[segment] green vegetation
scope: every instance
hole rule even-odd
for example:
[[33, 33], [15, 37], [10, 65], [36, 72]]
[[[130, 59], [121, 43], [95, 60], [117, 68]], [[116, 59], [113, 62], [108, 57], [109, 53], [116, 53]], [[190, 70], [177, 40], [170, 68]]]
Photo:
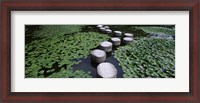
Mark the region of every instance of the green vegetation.
[[[110, 37], [101, 33], [97, 33], [100, 31], [93, 25], [26, 25], [25, 32], [26, 36], [25, 55], [25, 77], [28, 78], [92, 78], [91, 71], [93, 74], [93, 70], [90, 71], [91, 68], [85, 68], [81, 65], [86, 62], [82, 62], [80, 67], [77, 66], [83, 59], [88, 57], [90, 51], [98, 46], [100, 42], [108, 40]], [[146, 38], [150, 33], [161, 34], [175, 35], [175, 25], [136, 25], [109, 25], [112, 31], [118, 30], [124, 33], [133, 33], [134, 37], [134, 41], [126, 46], [120, 46], [114, 51], [114, 55], [122, 69], [124, 73], [123, 76], [125, 78], [175, 78], [175, 41], [173, 40], [160, 39]], [[92, 65], [91, 63], [87, 65]]]
[[27, 34], [33, 36], [35, 39], [35, 37], [40, 38], [49, 37], [51, 38], [57, 36], [61, 36], [67, 34], [75, 33], [81, 31], [81, 27], [82, 29], [81, 25], [43, 25], [33, 26], [25, 25], [28, 27], [26, 28], [28, 32], [28, 28], [34, 28], [34, 31], [30, 31], [30, 33], [26, 33], [27, 36]]
[[[25, 45], [25, 77], [33, 78], [42, 77], [63, 78], [72, 77], [76, 78], [81, 77], [91, 77], [89, 72], [85, 72], [81, 70], [78, 70], [74, 71], [72, 66], [81, 62], [80, 59], [89, 55], [90, 51], [90, 49], [96, 48], [99, 44], [101, 42], [109, 39], [108, 35], [103, 35], [98, 33], [92, 32], [81, 32], [67, 35], [63, 35], [64, 32], [58, 33], [58, 36], [52, 36], [57, 34], [53, 34], [57, 32], [59, 31], [52, 29], [53, 30], [50, 32], [55, 32], [54, 33], [46, 32], [42, 30], [42, 32], [47, 33], [43, 35], [38, 31], [37, 31], [39, 35], [36, 35], [40, 37], [45, 36], [50, 36], [52, 37], [42, 38], [44, 39], [35, 40], [30, 43]], [[75, 30], [69, 31], [67, 32], [70, 33]], [[63, 27], [61, 31], [64, 29]]]
[[175, 28], [159, 27], [160, 26], [135, 26], [136, 29], [140, 29], [147, 33], [153, 33], [158, 34], [162, 34], [175, 35]]
[[164, 78], [166, 77], [171, 78], [175, 77], [175, 42], [174, 40], [156, 39], [145, 38], [141, 38], [139, 39], [135, 39], [131, 44], [121, 47], [118, 48], [115, 52], [115, 57], [119, 62], [119, 64], [122, 68], [124, 72], [124, 73], [123, 77], [128, 78], [143, 78], [147, 77], [154, 78]]

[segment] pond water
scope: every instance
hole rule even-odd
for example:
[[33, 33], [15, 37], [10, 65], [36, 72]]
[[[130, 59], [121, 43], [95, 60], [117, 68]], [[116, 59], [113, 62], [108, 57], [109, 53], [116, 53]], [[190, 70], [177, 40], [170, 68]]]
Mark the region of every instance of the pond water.
[[[82, 62], [76, 65], [73, 66], [74, 70], [80, 70], [80, 66], [82, 71], [83, 70], [87, 72], [87, 71], [91, 71], [91, 74], [93, 78], [101, 78], [97, 73], [97, 69], [96, 69], [98, 65], [97, 63], [93, 63], [91, 60], [91, 55], [90, 55], [85, 59], [81, 59]], [[124, 34], [125, 33], [130, 33], [134, 34], [134, 37], [144, 37], [148, 35], [149, 34], [142, 31], [142, 30], [131, 28], [131, 29], [126, 26], [130, 26], [128, 25], [123, 26], [107, 25], [109, 26], [111, 30], [116, 31], [120, 31]], [[106, 53], [107, 57], [105, 62], [108, 62], [112, 64], [116, 67], [117, 71], [117, 78], [123, 78], [123, 75], [124, 73], [122, 69], [119, 65], [119, 63], [114, 57], [114, 52], [117, 48], [118, 47], [113, 47], [113, 49], [111, 53]], [[87, 25], [89, 26], [84, 26], [84, 28], [82, 28], [82, 32], [101, 32], [95, 27], [97, 26], [91, 25]], [[122, 43], [120, 46], [124, 46], [125, 44]], [[123, 36], [121, 39], [122, 40]], [[95, 48], [96, 49], [99, 47]], [[103, 33], [102, 35], [104, 35]]]
[[33, 38], [33, 34], [31, 34], [35, 31], [39, 30], [39, 26], [33, 25], [35, 26], [30, 26], [26, 27], [26, 31], [24, 32], [26, 32], [25, 39], [25, 44], [31, 43], [33, 40], [36, 40], [40, 38]]
[[[89, 55], [86, 59], [82, 58], [80, 63], [76, 65], [73, 66], [73, 70], [80, 70], [80, 68], [81, 66], [81, 70], [85, 71], [86, 72], [90, 71], [93, 78], [100, 78], [100, 76], [98, 76], [96, 67], [97, 67], [98, 64], [92, 62], [91, 60], [91, 56]], [[117, 25], [106, 25], [109, 26], [112, 31], [120, 31], [123, 33], [121, 34], [127, 33], [131, 33], [135, 36], [133, 37], [145, 37], [149, 34], [139, 29], [135, 29], [134, 26], [130, 25], [125, 25], [121, 26]], [[112, 63], [116, 68], [118, 72], [117, 74], [117, 78], [123, 78], [123, 71], [121, 67], [120, 68], [119, 63], [114, 57], [114, 52], [117, 48], [118, 47], [113, 47], [113, 51], [111, 53], [107, 53], [107, 57], [106, 62]], [[25, 43], [27, 44], [34, 40], [41, 39], [39, 38], [33, 38], [31, 33], [35, 30], [39, 30], [38, 26], [33, 26], [28, 28], [32, 30], [27, 30], [30, 32], [26, 32]], [[88, 26], [83, 26], [82, 31], [79, 32], [100, 32], [96, 27], [96, 25], [86, 25]], [[60, 67], [58, 67], [58, 63], [54, 63], [52, 68], [56, 68], [55, 69], [54, 73], [55, 72], [60, 72], [58, 71], [62, 68]], [[52, 74], [53, 72], [51, 72], [49, 73], [44, 72], [44, 77], [46, 77]], [[40, 71], [44, 69], [45, 70], [45, 68], [38, 70]], [[121, 44], [122, 47], [125, 44]], [[98, 48], [99, 47], [93, 49], [93, 50]], [[104, 35], [106, 34], [101, 34]]]

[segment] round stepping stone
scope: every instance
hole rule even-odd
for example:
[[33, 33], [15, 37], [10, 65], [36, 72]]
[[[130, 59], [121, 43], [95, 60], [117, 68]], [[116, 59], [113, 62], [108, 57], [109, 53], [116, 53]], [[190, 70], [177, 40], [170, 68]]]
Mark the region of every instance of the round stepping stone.
[[106, 33], [110, 34], [111, 32], [112, 34], [112, 30], [108, 29], [106, 29]]
[[119, 46], [121, 44], [121, 40], [119, 38], [115, 37], [113, 37], [112, 39], [111, 37], [111, 42], [112, 42], [114, 46]]
[[100, 45], [100, 49], [106, 52], [111, 52], [112, 50], [112, 43], [107, 41], [103, 41], [105, 42], [101, 42]]
[[123, 40], [124, 43], [127, 44], [133, 41], [133, 38], [129, 37], [124, 37]]
[[117, 71], [116, 67], [112, 64], [107, 62], [104, 62], [100, 64], [97, 66], [97, 71], [98, 75], [102, 77], [103, 78], [116, 78], [117, 76]]
[[121, 31], [114, 31], [115, 36], [119, 37], [123, 34], [122, 33]]
[[111, 27], [107, 26], [104, 26], [104, 28], [109, 29]]
[[104, 62], [106, 59], [106, 53], [102, 50], [96, 49], [92, 51], [91, 51], [90, 55], [91, 53], [91, 58], [93, 62], [100, 63]]
[[103, 25], [97, 25], [97, 28], [99, 28], [103, 27]]
[[99, 28], [102, 33], [103, 33], [107, 30], [106, 29], [102, 27], [100, 28]]
[[129, 37], [133, 38], [133, 34], [129, 33], [125, 33], [124, 35], [125, 37]]

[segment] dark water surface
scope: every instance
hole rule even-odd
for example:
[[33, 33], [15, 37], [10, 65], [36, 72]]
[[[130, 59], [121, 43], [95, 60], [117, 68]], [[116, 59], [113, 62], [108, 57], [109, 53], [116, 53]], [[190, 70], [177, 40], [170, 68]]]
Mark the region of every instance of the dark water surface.
[[31, 43], [31, 42], [35, 40], [39, 39], [41, 38], [33, 38], [34, 33], [33, 35], [34, 30], [35, 31], [38, 31], [40, 29], [39, 26], [40, 25], [26, 25], [25, 28], [25, 44]]
[[[100, 78], [100, 77], [97, 73], [97, 69], [96, 69], [98, 65], [98, 64], [91, 61], [91, 56], [89, 55], [86, 59], [82, 59], [82, 62], [76, 65], [73, 66], [74, 70], [80, 70], [87, 71], [91, 71], [91, 74], [93, 78]], [[109, 55], [108, 54], [107, 52], [108, 57], [107, 55], [107, 57], [105, 62], [108, 62], [112, 64], [116, 67], [118, 73], [117, 74], [117, 78], [123, 78], [123, 72], [121, 68], [118, 64], [119, 63], [114, 57], [114, 53], [113, 53]]]
[[[85, 59], [81, 59], [81, 63], [80, 63], [76, 65], [73, 66], [74, 70], [82, 70], [88, 72], [86, 71], [91, 71], [91, 76], [94, 78], [100, 78], [100, 77], [97, 73], [97, 68], [98, 64], [97, 63], [93, 63], [91, 60], [91, 56], [90, 55]], [[123, 33], [121, 34], [128, 33], [133, 33], [134, 35], [134, 37], [139, 37], [143, 36], [144, 37], [148, 35], [148, 34], [141, 30], [132, 28], [129, 28], [127, 27], [131, 25], [122, 26], [108, 25], [105, 26], [109, 26], [110, 28], [113, 32], [116, 31], [120, 31]], [[119, 65], [119, 63], [114, 57], [114, 50], [118, 49], [116, 48], [118, 47], [113, 47], [113, 51], [110, 53], [106, 53], [107, 57], [105, 62], [108, 62], [112, 64], [116, 67], [117, 71], [117, 78], [123, 78], [123, 75], [124, 73], [122, 69]], [[89, 26], [85, 26], [82, 28], [82, 32], [101, 32], [95, 27], [97, 26], [91, 25], [87, 25]], [[125, 45], [122, 42], [121, 46]], [[122, 35], [121, 42], [123, 37]], [[113, 33], [112, 34], [113, 36]]]
[[[142, 30], [134, 28], [134, 26], [138, 26], [136, 25], [107, 25], [105, 26], [109, 26], [113, 33], [115, 31], [121, 31], [122, 33], [122, 34], [127, 33], [131, 33], [135, 36], [133, 37], [145, 37], [149, 35], [149, 33], [147, 33]], [[96, 25], [86, 25], [88, 26], [84, 26], [82, 29], [82, 32], [101, 32], [97, 29]]]
[[[82, 58], [80, 63], [76, 65], [73, 66], [73, 69], [76, 70], [82, 70], [86, 72], [89, 71], [91, 72], [91, 76], [94, 78], [100, 78], [100, 77], [97, 73], [97, 69], [98, 64], [92, 62], [91, 60], [91, 56], [89, 55], [86, 59]], [[122, 34], [127, 33], [131, 33], [135, 36], [133, 37], [144, 37], [148, 35], [148, 34], [141, 30], [133, 28], [127, 27], [132, 25], [120, 25], [122, 26], [116, 25], [107, 25], [105, 26], [110, 26], [110, 29], [113, 31], [122, 31]], [[107, 57], [105, 62], [108, 62], [114, 65], [116, 68], [118, 72], [117, 74], [117, 78], [123, 78], [123, 71], [121, 67], [120, 68], [119, 63], [114, 57], [114, 49], [115, 51], [117, 47], [113, 47], [113, 51], [111, 53], [107, 53]], [[34, 37], [33, 39], [31, 33], [35, 30], [39, 30], [38, 26], [33, 26], [28, 28], [32, 30], [29, 30], [30, 32], [25, 33], [30, 35], [26, 35], [25, 40], [26, 45], [36, 39]], [[83, 26], [81, 33], [82, 32], [100, 32], [96, 27], [96, 25], [89, 25], [87, 26]], [[61, 69], [57, 67], [59, 66], [57, 65], [59, 64], [54, 64], [54, 68], [57, 68], [57, 70], [54, 72], [57, 72]], [[45, 77], [50, 75], [53, 73], [46, 73]], [[122, 46], [125, 44], [120, 45]]]

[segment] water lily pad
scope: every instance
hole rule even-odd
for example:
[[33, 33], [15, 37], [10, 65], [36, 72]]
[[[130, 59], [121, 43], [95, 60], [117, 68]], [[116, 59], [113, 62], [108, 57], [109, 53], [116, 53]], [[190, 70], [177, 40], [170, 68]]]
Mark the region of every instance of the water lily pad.
[[[135, 78], [142, 77], [146, 77], [161, 78], [165, 77], [174, 78], [175, 76], [175, 41], [173, 40], [156, 39], [148, 38], [137, 38], [137, 39], [133, 41], [134, 42], [126, 46], [120, 47], [115, 51], [115, 56], [114, 56], [119, 62], [119, 64], [122, 68], [125, 74], [124, 77], [127, 77], [127, 74], [130, 77], [137, 77]], [[166, 68], [167, 71], [160, 71], [163, 67]], [[172, 70], [169, 68], [173, 68]], [[129, 71], [130, 69], [131, 71], [131, 72]], [[142, 66], [142, 70], [141, 68]]]

